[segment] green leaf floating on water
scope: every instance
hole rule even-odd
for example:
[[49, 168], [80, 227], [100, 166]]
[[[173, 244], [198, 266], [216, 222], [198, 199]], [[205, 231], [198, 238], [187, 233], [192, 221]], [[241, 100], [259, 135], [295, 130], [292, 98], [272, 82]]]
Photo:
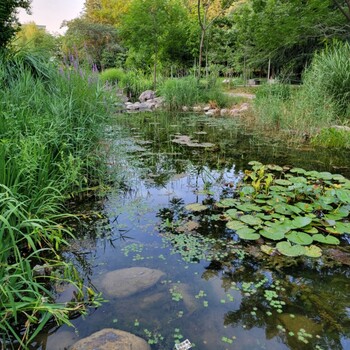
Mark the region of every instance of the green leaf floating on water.
[[237, 217], [237, 211], [238, 213], [237, 209], [230, 209], [226, 211], [225, 214], [234, 219], [238, 218]]
[[311, 246], [304, 247], [305, 251], [305, 255], [309, 257], [316, 258], [320, 257], [322, 254], [322, 249], [314, 245], [309, 245]]
[[237, 235], [242, 239], [249, 240], [256, 240], [260, 238], [260, 235], [253, 229], [247, 227], [243, 227], [243, 228], [236, 230]]
[[278, 185], [284, 186], [288, 186], [293, 185], [291, 184], [293, 183], [288, 180], [280, 179], [276, 179], [274, 182]]
[[350, 222], [336, 222], [335, 228], [339, 234], [350, 233]]
[[335, 237], [330, 235], [326, 236], [325, 236], [321, 234], [317, 234], [312, 236], [314, 241], [315, 241], [326, 244], [336, 245], [340, 244], [340, 243], [339, 239]]
[[284, 236], [290, 241], [297, 244], [304, 245], [310, 245], [313, 241], [313, 237], [308, 234], [304, 232], [293, 231], [289, 233]]
[[239, 202], [236, 201], [238, 200], [231, 198], [225, 198], [216, 203], [216, 206], [220, 208], [225, 208], [232, 207], [236, 206]]
[[306, 172], [304, 169], [300, 168], [294, 168], [290, 169], [291, 174], [292, 173], [305, 174]]
[[300, 228], [304, 227], [308, 225], [312, 222], [312, 219], [308, 217], [303, 217], [299, 216], [292, 220], [292, 224], [294, 228]]
[[350, 203], [350, 191], [348, 190], [343, 190], [339, 189], [337, 190], [336, 191], [336, 195], [340, 201], [346, 203]]
[[197, 203], [191, 203], [193, 204], [189, 204], [185, 206], [185, 209], [191, 211], [196, 212], [200, 212], [205, 210], [209, 208], [208, 207], [204, 205]]
[[276, 247], [279, 252], [284, 255], [290, 257], [295, 257], [299, 256], [304, 255], [306, 251], [304, 246], [302, 246], [297, 244], [295, 245], [291, 245], [290, 242], [286, 241], [282, 241], [282, 242], [277, 243]]
[[232, 230], [236, 230], [240, 229], [244, 227], [246, 227], [246, 225], [242, 222], [237, 220], [234, 220], [230, 221], [226, 223], [226, 227]]
[[284, 230], [282, 230], [277, 226], [273, 226], [271, 227], [267, 227], [259, 231], [260, 235], [266, 238], [273, 240], [280, 240], [284, 238], [285, 234]]
[[245, 223], [253, 226], [258, 225], [260, 225], [264, 222], [261, 219], [255, 216], [251, 215], [243, 215], [238, 219]]

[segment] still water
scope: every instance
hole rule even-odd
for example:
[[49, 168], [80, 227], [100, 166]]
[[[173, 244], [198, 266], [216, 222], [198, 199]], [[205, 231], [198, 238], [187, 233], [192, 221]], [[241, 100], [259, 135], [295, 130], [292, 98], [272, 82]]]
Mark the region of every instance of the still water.
[[[41, 348], [50, 350], [67, 349], [78, 340], [104, 328], [115, 328], [130, 332], [147, 340], [153, 349], [174, 349], [175, 342], [187, 339], [199, 350], [308, 349], [350, 349], [350, 282], [348, 265], [335, 264], [320, 266], [309, 261], [299, 264], [265, 261], [252, 250], [251, 255], [239, 250], [233, 255], [229, 253], [233, 239], [220, 222], [174, 230], [174, 222], [181, 222], [185, 204], [207, 202], [227, 191], [233, 191], [251, 160], [275, 164], [301, 167], [307, 170], [328, 171], [350, 177], [350, 157], [346, 154], [332, 150], [315, 149], [308, 144], [290, 146], [271, 137], [256, 136], [234, 119], [210, 119], [191, 115], [136, 114], [119, 117], [108, 130], [106, 143], [111, 149], [110, 166], [111, 178], [122, 185], [109, 191], [102, 203], [105, 218], [85, 226], [78, 241], [72, 243], [72, 248], [67, 254], [67, 258], [72, 259], [96, 290], [104, 292], [101, 281], [107, 272], [128, 267], [145, 267], [162, 271], [164, 275], [156, 284], [142, 292], [120, 298], [105, 295], [107, 302], [86, 316], [72, 320], [77, 330], [64, 326], [41, 335]], [[193, 213], [192, 222], [201, 223], [206, 217]], [[199, 147], [211, 142], [212, 147]]]

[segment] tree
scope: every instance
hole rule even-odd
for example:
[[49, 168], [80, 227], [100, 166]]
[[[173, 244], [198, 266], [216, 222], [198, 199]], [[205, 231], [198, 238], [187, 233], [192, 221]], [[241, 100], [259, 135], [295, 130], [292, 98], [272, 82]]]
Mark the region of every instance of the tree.
[[131, 2], [131, 0], [86, 0], [85, 5], [85, 11], [84, 18], [89, 21], [94, 23], [107, 24], [112, 25], [117, 27], [120, 26], [122, 16], [127, 12]]
[[333, 0], [336, 5], [343, 15], [344, 15], [348, 22], [350, 22], [350, 0], [340, 1], [342, 0]]
[[157, 80], [157, 66], [160, 61], [165, 61], [170, 52], [175, 57], [175, 52], [181, 49], [185, 41], [184, 25], [186, 16], [185, 10], [177, 0], [133, 0], [130, 5], [128, 11], [123, 18], [122, 25], [122, 35], [131, 51], [143, 56], [144, 60], [153, 65], [153, 78], [154, 88], [156, 88]]
[[300, 75], [305, 66], [311, 59], [315, 51], [320, 49], [334, 38], [345, 39], [349, 34], [345, 19], [334, 5], [332, 0], [291, 0], [287, 1], [279, 0], [249, 0], [238, 9], [234, 15], [237, 37], [238, 50], [236, 54], [240, 63], [246, 62], [249, 67], [256, 70], [261, 70], [268, 66], [269, 59], [276, 74], [287, 69]]
[[228, 1], [208, 0], [197, 0], [197, 9], [198, 21], [200, 28], [201, 32], [200, 37], [199, 52], [198, 67], [199, 71], [198, 74], [198, 78], [202, 77], [201, 76], [201, 71], [203, 51], [204, 42], [207, 32], [214, 22], [219, 16], [223, 15], [225, 11], [229, 8], [233, 1], [227, 0]]
[[15, 34], [19, 28], [19, 24], [18, 20], [17, 15], [18, 8], [23, 8], [29, 13], [30, 10], [31, 0], [1, 0], [0, 7], [0, 49], [5, 48]]
[[31, 49], [37, 49], [44, 50], [48, 52], [52, 52], [56, 47], [56, 38], [50, 34], [44, 29], [37, 26], [34, 22], [30, 22], [30, 23], [22, 25], [20, 29], [16, 34], [16, 38], [13, 43], [14, 46], [21, 47], [25, 47]]
[[113, 26], [105, 24], [91, 22], [83, 18], [77, 18], [67, 22], [68, 29], [63, 40], [63, 51], [67, 54], [74, 52], [79, 58], [81, 63], [96, 64], [99, 69], [107, 68], [111, 66], [115, 66], [115, 61], [112, 63], [113, 57], [116, 61], [116, 56], [125, 50], [120, 45], [118, 30]]

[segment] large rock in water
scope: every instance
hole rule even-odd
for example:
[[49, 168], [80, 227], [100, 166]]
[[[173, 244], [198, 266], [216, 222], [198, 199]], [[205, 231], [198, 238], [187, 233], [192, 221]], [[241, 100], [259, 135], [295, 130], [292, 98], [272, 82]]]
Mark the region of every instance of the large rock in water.
[[108, 295], [115, 297], [121, 298], [130, 296], [136, 293], [144, 291], [149, 288], [156, 284], [159, 280], [164, 274], [162, 271], [158, 270], [141, 267], [135, 267], [129, 268], [116, 270], [106, 273], [103, 278], [101, 283], [103, 288]]
[[139, 101], [141, 102], [145, 102], [145, 101], [154, 99], [156, 96], [155, 92], [151, 90], [147, 90], [143, 92], [142, 92], [140, 96], [139, 97]]
[[149, 345], [145, 340], [130, 333], [124, 331], [107, 328], [92, 334], [86, 338], [82, 339], [76, 343], [71, 347], [71, 350], [131, 350], [149, 350], [151, 349]]

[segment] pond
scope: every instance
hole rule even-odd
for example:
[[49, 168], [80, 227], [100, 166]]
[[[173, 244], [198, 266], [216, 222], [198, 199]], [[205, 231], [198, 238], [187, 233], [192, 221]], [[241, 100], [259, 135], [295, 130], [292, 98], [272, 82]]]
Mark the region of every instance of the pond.
[[[311, 258], [300, 259], [263, 256], [254, 244], [245, 245], [219, 220], [212, 220], [208, 212], [202, 213], [185, 209], [188, 204], [210, 204], [224, 194], [229, 196], [234, 193], [251, 160], [306, 169], [339, 173], [350, 179], [350, 156], [334, 150], [316, 149], [307, 144], [297, 147], [249, 132], [239, 120], [214, 118], [184, 114], [172, 115], [158, 113], [119, 116], [107, 131], [106, 142], [111, 148], [110, 169], [112, 179], [121, 185], [109, 191], [102, 203], [104, 218], [85, 223], [78, 240], [72, 243], [65, 256], [74, 261], [89, 283], [108, 300], [87, 315], [73, 320], [76, 330], [65, 326], [44, 332], [32, 348], [53, 350], [67, 349], [78, 340], [104, 328], [115, 328], [130, 332], [147, 340], [153, 349], [174, 349], [175, 342], [190, 341], [193, 347], [201, 350], [252, 349], [282, 350], [287, 349], [350, 349], [350, 293], [348, 235], [344, 235], [341, 246], [345, 257], [342, 261], [318, 264]], [[160, 271], [154, 284], [128, 294], [113, 294], [106, 279], [115, 270], [138, 267]], [[63, 300], [70, 293], [69, 289], [59, 297]]]

